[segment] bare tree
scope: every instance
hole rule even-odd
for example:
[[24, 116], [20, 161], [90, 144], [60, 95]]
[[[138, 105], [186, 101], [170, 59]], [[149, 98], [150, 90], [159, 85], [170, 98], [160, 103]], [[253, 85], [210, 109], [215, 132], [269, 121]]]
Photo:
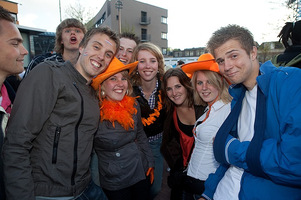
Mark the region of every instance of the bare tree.
[[80, 21], [85, 24], [90, 20], [93, 18], [93, 14], [90, 9], [85, 8], [85, 7], [78, 2], [74, 2], [76, 3], [70, 4], [68, 5], [65, 11], [65, 15], [67, 15], [67, 17], [75, 18], [79, 20]]
[[295, 21], [293, 20], [297, 21], [301, 14], [300, 15], [301, 1], [299, 0], [287, 0], [286, 5], [288, 9], [292, 10], [292, 12], [291, 16], [289, 16], [293, 21]]

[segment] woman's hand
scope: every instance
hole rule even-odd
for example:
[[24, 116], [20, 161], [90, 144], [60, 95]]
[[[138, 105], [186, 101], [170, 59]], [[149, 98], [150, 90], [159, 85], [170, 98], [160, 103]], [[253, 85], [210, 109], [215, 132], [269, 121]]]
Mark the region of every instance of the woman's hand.
[[149, 176], [150, 178], [151, 185], [153, 183], [154, 179], [154, 168], [152, 167], [153, 168], [149, 168], [146, 174], [146, 176]]

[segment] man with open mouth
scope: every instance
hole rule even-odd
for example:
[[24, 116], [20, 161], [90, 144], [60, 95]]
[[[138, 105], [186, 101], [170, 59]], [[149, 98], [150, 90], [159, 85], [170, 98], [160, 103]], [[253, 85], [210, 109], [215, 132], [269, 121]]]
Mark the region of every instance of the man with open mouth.
[[62, 21], [58, 26], [56, 30], [56, 37], [54, 51], [46, 53], [47, 54], [38, 55], [30, 62], [23, 77], [23, 80], [33, 68], [40, 63], [46, 61], [51, 61], [64, 62], [68, 60], [74, 65], [76, 62], [79, 55], [79, 45], [83, 38], [85, 33], [86, 33], [86, 29], [84, 25], [78, 20], [73, 18], [69, 18]]

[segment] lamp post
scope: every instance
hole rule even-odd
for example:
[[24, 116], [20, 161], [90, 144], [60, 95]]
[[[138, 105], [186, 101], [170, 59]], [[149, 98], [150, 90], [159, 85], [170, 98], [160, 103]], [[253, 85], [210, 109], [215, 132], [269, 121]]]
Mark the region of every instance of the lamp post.
[[121, 0], [117, 0], [115, 4], [115, 7], [118, 11], [118, 20], [119, 30], [119, 34], [121, 34], [121, 9], [123, 8], [123, 4]]
[[60, 18], [60, 22], [62, 22], [61, 11], [61, 0], [59, 0], [59, 10]]

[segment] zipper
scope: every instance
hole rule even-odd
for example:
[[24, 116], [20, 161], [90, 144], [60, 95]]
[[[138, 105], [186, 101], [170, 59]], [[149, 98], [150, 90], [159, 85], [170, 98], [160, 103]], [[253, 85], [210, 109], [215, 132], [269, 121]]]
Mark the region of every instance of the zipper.
[[75, 177], [77, 170], [77, 166], [78, 154], [77, 150], [78, 146], [78, 129], [83, 117], [83, 109], [84, 107], [83, 98], [75, 82], [73, 82], [73, 84], [77, 90], [79, 94], [81, 99], [81, 103], [80, 107], [81, 111], [80, 114], [79, 119], [75, 127], [74, 136], [74, 150], [73, 165], [73, 169], [71, 179], [71, 184], [72, 186], [75, 185]]
[[61, 131], [61, 127], [56, 127], [54, 138], [53, 148], [52, 159], [52, 164], [56, 164], [57, 160], [57, 155], [58, 147], [59, 139]]

